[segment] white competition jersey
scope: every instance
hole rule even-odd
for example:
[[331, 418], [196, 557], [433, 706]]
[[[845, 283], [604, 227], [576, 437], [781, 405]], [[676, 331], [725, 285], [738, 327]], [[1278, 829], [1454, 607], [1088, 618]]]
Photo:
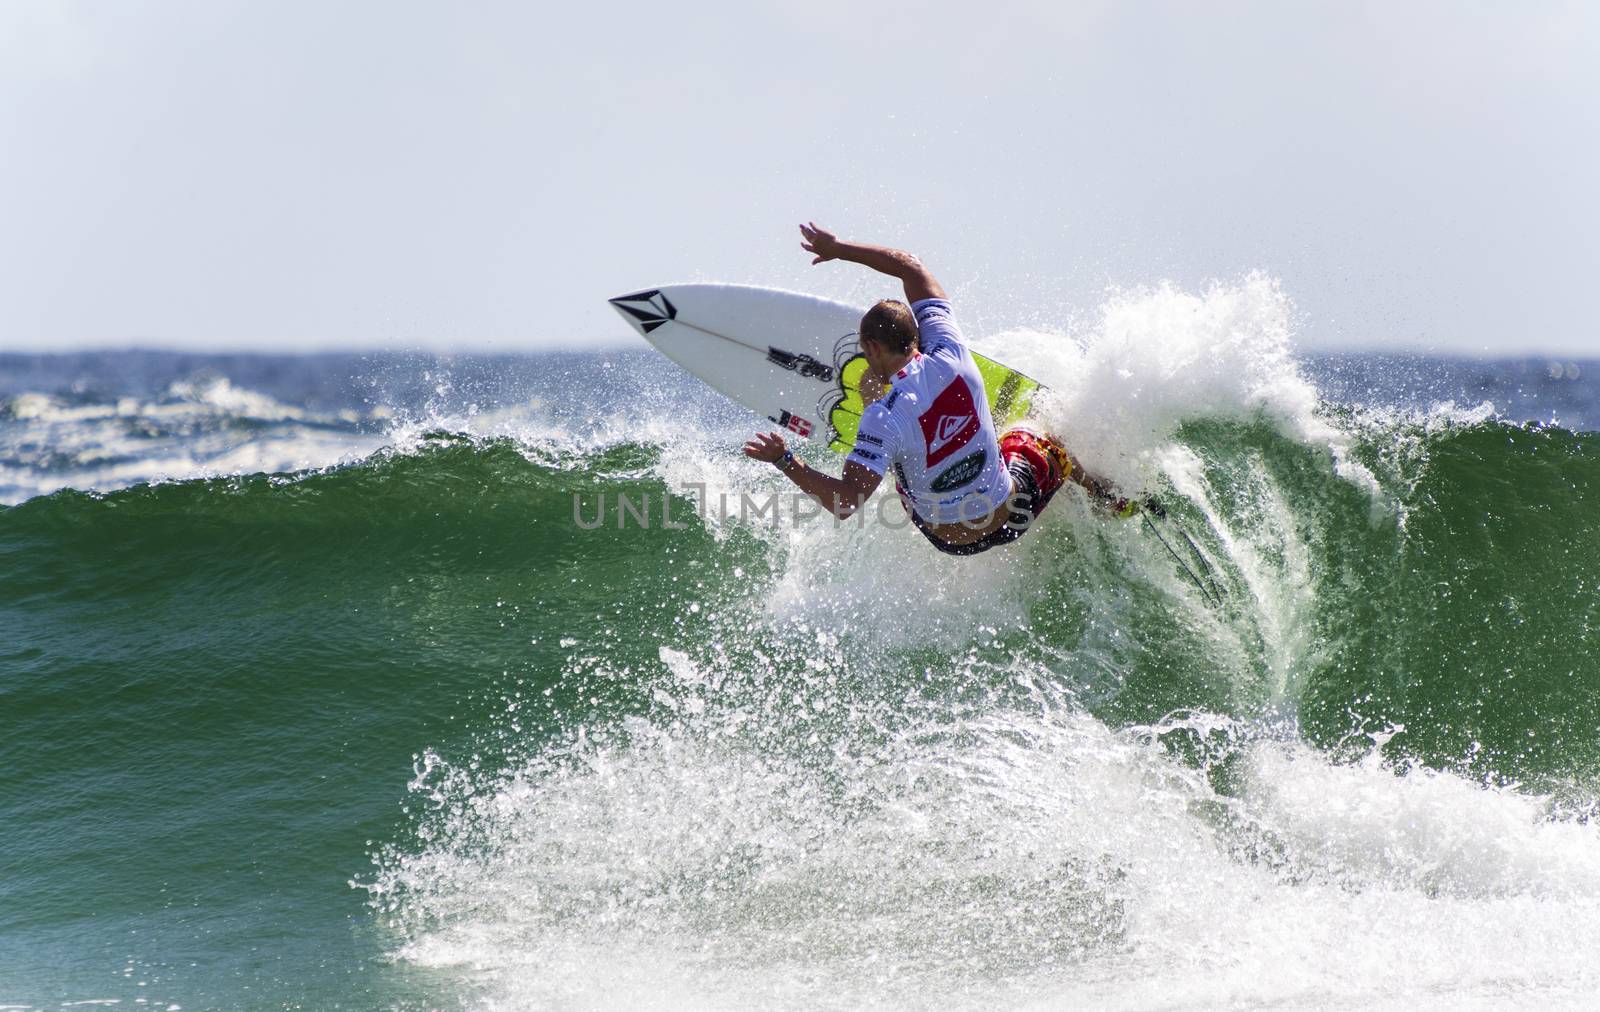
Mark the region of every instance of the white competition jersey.
[[881, 476], [892, 464], [899, 489], [919, 517], [933, 525], [985, 518], [1005, 503], [1011, 492], [1010, 478], [1003, 461], [979, 369], [955, 325], [947, 300], [926, 298], [911, 305], [919, 326], [920, 352], [895, 375], [888, 391], [863, 412], [854, 448], [846, 460], [858, 462]]

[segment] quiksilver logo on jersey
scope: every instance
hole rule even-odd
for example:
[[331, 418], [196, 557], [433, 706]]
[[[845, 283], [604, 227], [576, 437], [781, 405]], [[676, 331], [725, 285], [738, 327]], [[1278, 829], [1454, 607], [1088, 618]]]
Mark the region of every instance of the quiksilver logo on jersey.
[[942, 416], [939, 421], [937, 443], [942, 444], [956, 437], [972, 416], [964, 415], [962, 416]]
[[919, 415], [919, 422], [926, 444], [926, 467], [934, 467], [966, 444], [979, 431], [979, 422], [974, 399], [966, 380], [957, 376], [934, 400], [927, 411]]

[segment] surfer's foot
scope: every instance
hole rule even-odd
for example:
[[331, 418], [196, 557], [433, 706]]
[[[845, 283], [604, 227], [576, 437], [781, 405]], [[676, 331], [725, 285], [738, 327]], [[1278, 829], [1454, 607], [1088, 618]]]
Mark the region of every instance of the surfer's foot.
[[1164, 507], [1153, 497], [1147, 497], [1142, 500], [1133, 500], [1123, 497], [1118, 497], [1113, 499], [1101, 500], [1096, 503], [1118, 519], [1127, 519], [1143, 513], [1162, 519], [1167, 515]]
[[1129, 518], [1142, 512], [1160, 518], [1167, 516], [1164, 507], [1152, 495], [1138, 499], [1131, 499], [1120, 494], [1111, 483], [1088, 472], [1067, 454], [1055, 437], [1040, 432], [1029, 425], [1023, 423], [1011, 426], [1002, 439], [1020, 433], [1031, 437], [1053, 456], [1064, 477], [1085, 489], [1093, 507], [1118, 518]]
[[1166, 517], [1166, 511], [1162, 504], [1153, 496], [1147, 496], [1141, 499], [1132, 499], [1121, 495], [1104, 483], [1091, 479], [1091, 483], [1086, 481], [1083, 486], [1089, 494], [1092, 505], [1117, 518], [1125, 519], [1144, 513], [1160, 518]]

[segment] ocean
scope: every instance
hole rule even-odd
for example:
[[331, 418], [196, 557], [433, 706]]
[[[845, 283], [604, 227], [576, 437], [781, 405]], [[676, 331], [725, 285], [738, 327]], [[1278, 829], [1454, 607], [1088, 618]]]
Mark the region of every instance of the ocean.
[[[1295, 353], [1290, 308], [1271, 284], [1255, 280], [1194, 295], [1159, 289], [1117, 297], [1075, 330], [987, 335], [974, 343], [1048, 383], [1040, 414], [1092, 468], [1165, 502], [1182, 567], [1141, 522], [1107, 520], [1067, 493], [1018, 544], [968, 560], [937, 555], [885, 507], [845, 525], [795, 514], [779, 474], [738, 454], [756, 420], [648, 350], [511, 355], [90, 353], [0, 356], [0, 1008], [808, 1009], [1581, 1008], [1600, 1000], [1600, 361]], [[1190, 578], [1203, 559], [1217, 603]]]

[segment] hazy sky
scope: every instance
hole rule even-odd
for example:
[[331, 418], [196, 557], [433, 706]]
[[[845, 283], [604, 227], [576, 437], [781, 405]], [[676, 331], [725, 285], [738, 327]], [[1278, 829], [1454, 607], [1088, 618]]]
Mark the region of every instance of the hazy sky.
[[793, 224], [811, 217], [850, 236], [912, 247], [945, 279], [977, 334], [1093, 313], [1108, 287], [1229, 280], [1257, 268], [1278, 277], [1298, 306], [1303, 347], [1405, 346], [1448, 352], [1600, 354], [1600, 326], [1591, 309], [1600, 274], [1600, 3], [844, 3], [721, 3], [87, 2], [0, 0], [0, 349], [142, 344], [204, 348], [393, 346], [516, 349], [635, 341], [604, 299], [646, 284], [693, 279], [772, 284], [863, 300], [880, 294], [849, 267], [809, 268]]

